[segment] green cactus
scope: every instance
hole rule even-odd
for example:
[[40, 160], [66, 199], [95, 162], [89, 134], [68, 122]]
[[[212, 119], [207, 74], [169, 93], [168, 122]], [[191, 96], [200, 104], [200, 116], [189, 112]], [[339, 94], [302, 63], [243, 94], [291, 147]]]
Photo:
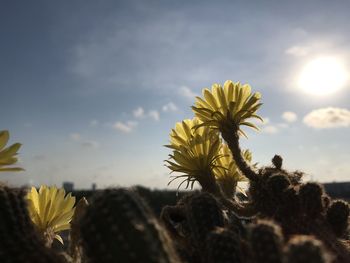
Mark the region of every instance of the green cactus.
[[349, 204], [341, 200], [335, 200], [337, 201], [333, 201], [327, 211], [326, 217], [332, 229], [337, 236], [342, 237], [345, 233], [347, 229], [349, 221], [348, 219], [349, 215]]
[[274, 263], [282, 263], [282, 253], [283, 239], [280, 227], [274, 223], [270, 221], [260, 221], [256, 224], [251, 225], [250, 234], [249, 240], [250, 240], [253, 255], [255, 262]]
[[288, 263], [328, 263], [332, 262], [332, 257], [326, 252], [324, 247], [322, 243], [318, 240], [310, 236], [297, 236], [289, 241], [287, 245], [285, 256], [285, 262]]
[[233, 262], [238, 263], [245, 262], [242, 257], [241, 246], [241, 242], [239, 236], [235, 233], [229, 230], [222, 228], [218, 228], [213, 231], [209, 233], [206, 241], [207, 261], [209, 263], [216, 262], [225, 263], [229, 263]]
[[108, 189], [99, 194], [91, 203], [81, 221], [81, 234], [84, 251], [91, 262], [108, 263], [116, 262], [120, 263], [125, 262], [143, 262], [166, 263], [177, 262], [177, 258], [173, 249], [171, 241], [166, 234], [164, 230], [158, 223], [147, 206], [139, 196], [135, 193], [126, 189]]
[[12, 189], [4, 185], [0, 185], [0, 262], [5, 263], [15, 262], [22, 263], [45, 263], [49, 262], [56, 263], [63, 263], [65, 262], [64, 258], [48, 248], [44, 246], [44, 241], [39, 236], [29, 217], [28, 213], [26, 200], [24, 199], [26, 192], [24, 189]]

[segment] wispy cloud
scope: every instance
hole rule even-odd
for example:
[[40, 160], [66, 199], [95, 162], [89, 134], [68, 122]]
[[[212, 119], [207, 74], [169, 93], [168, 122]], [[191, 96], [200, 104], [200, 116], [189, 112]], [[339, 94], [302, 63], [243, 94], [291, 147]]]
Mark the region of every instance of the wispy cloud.
[[141, 107], [139, 107], [133, 111], [133, 116], [136, 118], [140, 119], [145, 117], [145, 112], [143, 108]]
[[285, 111], [287, 112], [283, 112], [282, 115], [282, 119], [289, 123], [291, 123], [297, 121], [298, 117], [297, 114], [291, 111]]
[[279, 128], [274, 125], [267, 125], [263, 127], [261, 131], [268, 134], [275, 134], [279, 132]]
[[183, 87], [180, 87], [179, 92], [180, 95], [185, 97], [188, 98], [193, 99], [197, 96], [199, 95], [194, 92], [189, 88], [185, 86], [181, 86]]
[[282, 115], [283, 119], [287, 121], [287, 123], [283, 122], [277, 123], [272, 122], [268, 117], [265, 117], [263, 118], [264, 122], [262, 123], [258, 123], [258, 126], [260, 126], [263, 133], [272, 134], [276, 134], [280, 132], [280, 131], [289, 127], [288, 123], [296, 120], [296, 116], [291, 112], [284, 112]]
[[164, 105], [163, 104], [162, 110], [165, 112], [174, 112], [178, 111], [178, 107], [172, 102], [170, 102], [168, 103]]
[[117, 121], [113, 126], [114, 129], [121, 132], [125, 133], [129, 133], [133, 131], [137, 125], [138, 123], [134, 121], [130, 121], [124, 122]]
[[346, 109], [342, 108], [329, 107], [327, 108], [322, 108], [314, 110], [307, 114], [303, 119], [304, 124], [305, 124], [310, 127], [317, 129], [325, 129], [345, 127], [350, 127], [350, 111]]
[[[147, 113], [142, 106], [141, 108], [141, 106], [133, 110], [132, 114], [134, 118], [139, 119], [151, 118], [152, 119], [155, 121], [159, 121], [160, 119], [160, 115], [158, 111], [156, 110], [149, 110]], [[172, 106], [171, 104], [170, 106]], [[169, 108], [169, 105], [168, 106]]]
[[148, 114], [149, 117], [155, 121], [159, 121], [160, 119], [160, 115], [158, 111], [156, 110], [150, 110]]

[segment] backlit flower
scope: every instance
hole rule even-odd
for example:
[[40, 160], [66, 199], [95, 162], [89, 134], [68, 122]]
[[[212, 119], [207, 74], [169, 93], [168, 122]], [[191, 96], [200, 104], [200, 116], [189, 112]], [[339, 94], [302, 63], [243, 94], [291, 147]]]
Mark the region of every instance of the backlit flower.
[[256, 112], [262, 104], [260, 102], [261, 95], [257, 92], [253, 94], [251, 92], [251, 87], [247, 84], [241, 85], [239, 82], [235, 83], [229, 80], [225, 82], [223, 87], [218, 84], [212, 85], [212, 90], [206, 89], [203, 90], [203, 98], [197, 96], [195, 104], [192, 108], [196, 116], [202, 121], [204, 126], [209, 126], [213, 128], [220, 129], [225, 126], [232, 125], [242, 135], [247, 136], [241, 129], [240, 126], [244, 125], [252, 128], [257, 129], [256, 125], [246, 120], [250, 118], [257, 118], [263, 120], [256, 113]]
[[170, 182], [179, 178], [183, 178], [185, 179], [180, 183], [179, 188], [183, 183], [187, 182], [186, 188], [191, 184], [191, 189], [195, 181], [199, 182], [203, 188], [212, 187], [212, 184], [215, 184], [215, 179], [213, 176], [212, 171], [215, 167], [215, 162], [220, 156], [221, 141], [217, 132], [212, 130], [208, 127], [202, 127], [195, 129], [193, 127], [203, 124], [196, 118], [191, 120], [187, 119], [182, 122], [177, 123], [175, 127], [170, 134], [170, 145], [166, 146], [173, 149], [173, 153], [169, 155], [170, 159], [166, 160], [168, 168], [175, 172], [183, 173], [181, 175], [175, 176]]
[[5, 147], [8, 142], [9, 138], [9, 132], [5, 130], [4, 131], [0, 131], [0, 172], [3, 171], [21, 171], [24, 169], [17, 167], [7, 167], [14, 164], [18, 161], [18, 160], [16, 156], [18, 151], [21, 146], [21, 144], [20, 143], [16, 143], [6, 148]]
[[27, 196], [28, 204], [28, 208], [31, 219], [39, 231], [46, 239], [49, 246], [55, 238], [62, 243], [63, 243], [62, 237], [57, 234], [61, 231], [70, 229], [70, 222], [74, 213], [75, 208], [73, 208], [75, 201], [75, 197], [72, 197], [70, 192], [67, 196], [64, 189], [59, 189], [55, 186], [49, 187], [42, 185], [39, 190], [39, 193], [33, 186]]
[[[246, 181], [247, 179], [241, 172], [237, 166], [232, 156], [232, 154], [229, 148], [226, 144], [223, 144], [221, 148], [220, 153], [222, 157], [218, 158], [216, 162], [217, 166], [214, 170], [215, 177], [221, 188], [227, 196], [233, 196], [237, 186], [237, 182]], [[252, 158], [250, 150], [245, 150], [242, 154], [245, 160], [250, 163]]]

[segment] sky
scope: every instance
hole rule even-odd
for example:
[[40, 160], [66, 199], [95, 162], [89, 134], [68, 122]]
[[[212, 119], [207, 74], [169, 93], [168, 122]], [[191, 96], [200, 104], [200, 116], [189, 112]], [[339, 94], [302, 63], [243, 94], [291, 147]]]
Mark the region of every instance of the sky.
[[177, 188], [177, 182], [167, 187], [170, 171], [163, 165], [170, 151], [162, 145], [167, 144], [170, 131], [178, 121], [193, 117], [190, 107], [203, 88], [230, 80], [249, 83], [254, 91], [262, 93], [263, 106], [258, 112], [265, 120], [260, 132], [247, 131], [249, 138], [241, 140], [242, 147], [253, 151], [253, 161], [268, 166], [274, 154], [282, 155], [286, 169], [305, 171], [306, 179], [325, 182], [350, 180], [350, 139], [350, 78], [344, 78], [342, 88], [328, 95], [320, 96], [314, 92], [310, 94], [300, 87], [298, 79], [308, 63], [320, 57], [332, 57], [341, 63], [346, 73], [350, 72], [350, 30], [348, 24], [349, 1], [155, 1], [89, 1], [5, 0], [0, 2], [0, 130], [10, 130], [10, 143], [19, 142], [23, 144], [18, 157], [25, 172], [0, 174], [0, 179], [14, 185], [60, 184], [64, 181], [74, 182], [76, 188], [90, 188], [92, 183], [96, 183], [98, 188], [113, 186], [145, 185], [153, 188]]

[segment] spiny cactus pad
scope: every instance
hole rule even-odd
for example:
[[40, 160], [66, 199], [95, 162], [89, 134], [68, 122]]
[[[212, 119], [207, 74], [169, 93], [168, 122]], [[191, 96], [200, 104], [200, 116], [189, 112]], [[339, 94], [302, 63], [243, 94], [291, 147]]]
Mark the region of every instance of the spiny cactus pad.
[[254, 256], [255, 262], [274, 263], [282, 263], [282, 253], [283, 239], [280, 227], [274, 223], [269, 221], [261, 221], [251, 226], [250, 241], [252, 249]]
[[344, 235], [346, 230], [347, 230], [349, 222], [348, 218], [349, 216], [349, 211], [350, 209], [349, 204], [344, 201], [340, 200], [335, 200], [337, 201], [333, 201], [327, 211], [327, 219], [332, 228], [334, 232], [337, 236], [341, 236]]
[[229, 263], [233, 262], [237, 263], [244, 262], [244, 259], [242, 259], [241, 246], [241, 241], [239, 236], [235, 233], [229, 230], [222, 228], [217, 228], [208, 235], [206, 243], [208, 247], [206, 247], [208, 263], [212, 262]]
[[124, 189], [108, 189], [99, 194], [88, 208], [81, 222], [81, 234], [83, 241], [84, 250], [91, 262], [108, 263], [119, 262], [117, 263], [128, 262], [163, 262], [165, 263], [176, 262], [176, 257], [173, 250], [171, 242], [155, 219], [150, 210], [137, 194], [131, 191]]
[[200, 193], [192, 196], [186, 205], [186, 213], [188, 225], [191, 231], [191, 235], [192, 241], [197, 248], [204, 248], [206, 239], [208, 234], [217, 227], [224, 227], [224, 220], [223, 215], [218, 202], [211, 194], [207, 193]]
[[312, 217], [314, 217], [320, 214], [323, 210], [324, 209], [323, 200], [324, 189], [323, 188], [320, 184], [316, 183], [308, 182], [310, 183], [302, 184], [300, 187], [299, 194], [302, 208], [304, 209], [304, 212]]

